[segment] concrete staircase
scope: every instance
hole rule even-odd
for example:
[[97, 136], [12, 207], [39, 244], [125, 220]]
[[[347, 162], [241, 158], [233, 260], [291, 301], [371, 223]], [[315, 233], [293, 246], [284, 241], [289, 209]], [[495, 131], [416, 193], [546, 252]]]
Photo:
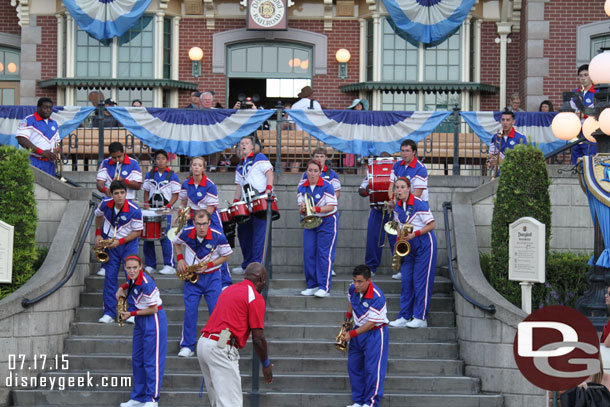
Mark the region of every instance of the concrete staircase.
[[[270, 385], [264, 385], [261, 375], [261, 406], [308, 406], [331, 407], [352, 404], [346, 354], [336, 350], [333, 344], [347, 304], [346, 294], [351, 280], [350, 267], [335, 267], [338, 274], [334, 279], [331, 298], [302, 297], [297, 293], [304, 288], [303, 274], [284, 270], [276, 265], [271, 282], [268, 301], [265, 332], [274, 369], [274, 382]], [[382, 405], [407, 407], [426, 406], [502, 407], [504, 403], [502, 395], [481, 394], [479, 379], [463, 376], [463, 362], [459, 360], [451, 284], [447, 278], [436, 276], [428, 328], [415, 330], [390, 328], [390, 356]], [[101, 314], [103, 278], [92, 274], [87, 280], [70, 334], [64, 343], [64, 354], [68, 354], [69, 368], [64, 371], [50, 371], [43, 376], [56, 381], [52, 392], [49, 384], [30, 390], [13, 390], [12, 395], [14, 406], [116, 406], [129, 399], [130, 386], [120, 380], [131, 375], [131, 344], [132, 326], [105, 325], [96, 322]], [[201, 374], [196, 357], [186, 359], [177, 357], [183, 314], [182, 283], [175, 277], [155, 274], [154, 278], [160, 288], [168, 320], [168, 352], [160, 406], [209, 406], [207, 394], [200, 398]], [[390, 320], [395, 319], [399, 309], [400, 282], [389, 279], [390, 270], [381, 269], [374, 280], [386, 294]], [[249, 392], [251, 384], [251, 366], [252, 348], [250, 342], [241, 352], [240, 367], [244, 392]], [[92, 379], [93, 386], [68, 386], [69, 377], [88, 377]], [[199, 317], [201, 327], [208, 318], [203, 299]], [[59, 380], [65, 380], [65, 389], [58, 390]], [[249, 395], [245, 394], [244, 405], [249, 405]], [[103, 376], [112, 386], [104, 387]], [[92, 273], [100, 266], [92, 265]]]

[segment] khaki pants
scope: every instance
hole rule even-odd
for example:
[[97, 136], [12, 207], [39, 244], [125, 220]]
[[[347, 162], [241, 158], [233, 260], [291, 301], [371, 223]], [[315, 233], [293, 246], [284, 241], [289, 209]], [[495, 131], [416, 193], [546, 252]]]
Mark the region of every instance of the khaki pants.
[[200, 337], [197, 346], [197, 354], [199, 362], [203, 375], [210, 402], [212, 407], [241, 407], [243, 404], [243, 399], [240, 374], [239, 369], [239, 351], [235, 348], [231, 348], [227, 345], [224, 349], [220, 349], [216, 346], [218, 342], [208, 338]]

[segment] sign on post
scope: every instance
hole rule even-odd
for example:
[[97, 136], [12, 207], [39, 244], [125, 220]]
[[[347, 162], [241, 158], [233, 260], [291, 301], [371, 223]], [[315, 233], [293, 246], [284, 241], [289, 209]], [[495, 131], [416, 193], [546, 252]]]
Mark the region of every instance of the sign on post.
[[0, 220], [0, 283], [12, 283], [13, 246], [14, 226], [8, 224]]

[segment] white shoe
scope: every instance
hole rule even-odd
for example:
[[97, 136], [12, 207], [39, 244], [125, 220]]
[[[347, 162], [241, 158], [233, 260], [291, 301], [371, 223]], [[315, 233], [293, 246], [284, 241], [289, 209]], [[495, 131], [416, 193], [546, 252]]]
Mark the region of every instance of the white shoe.
[[194, 356], [194, 352], [192, 351], [187, 347], [182, 347], [179, 352], [178, 355], [178, 356], [183, 357], [190, 357]]
[[130, 316], [126, 321], [126, 322], [131, 324], [135, 324], [135, 316]]
[[318, 290], [318, 289], [314, 287], [315, 288], [308, 288], [302, 291], [301, 290], [301, 295], [306, 296], [311, 296], [315, 294]]
[[176, 270], [174, 267], [167, 265], [165, 265], [159, 272], [160, 274], [167, 275], [174, 275], [176, 274]]
[[224, 286], [223, 288], [222, 286], [221, 292], [225, 290], [228, 286]]
[[102, 266], [102, 268], [100, 268], [96, 274], [99, 276], [105, 276], [105, 270]]
[[401, 280], [401, 272], [399, 272], [397, 273], [392, 275], [392, 279], [399, 280]]
[[355, 403], [351, 405], [346, 406], [349, 407], [362, 407], [362, 405], [357, 403]]
[[332, 276], [336, 276], [336, 273], [333, 268], [331, 275], [332, 273]]
[[158, 403], [156, 402], [147, 402], [141, 407], [158, 407]]
[[322, 289], [318, 289], [315, 293], [314, 295], [319, 298], [322, 298], [327, 297], [331, 294]]
[[231, 270], [231, 272], [234, 274], [240, 274], [238, 275], [244, 274], [244, 269], [241, 267], [236, 267]]
[[156, 273], [156, 269], [150, 266], [145, 266], [144, 269], [148, 274], [151, 274]]
[[136, 407], [143, 406], [144, 404], [144, 403], [131, 399], [128, 401], [120, 404], [120, 407]]
[[108, 324], [115, 322], [115, 319], [110, 316], [106, 314], [105, 313], [98, 321], [98, 322]]
[[390, 326], [397, 327], [406, 327], [410, 320], [406, 320], [406, 319], [402, 317], [397, 319], [396, 320], [389, 323]]
[[406, 326], [410, 328], [423, 328], [427, 327], [427, 321], [425, 320], [414, 318], [411, 321], [407, 322]]

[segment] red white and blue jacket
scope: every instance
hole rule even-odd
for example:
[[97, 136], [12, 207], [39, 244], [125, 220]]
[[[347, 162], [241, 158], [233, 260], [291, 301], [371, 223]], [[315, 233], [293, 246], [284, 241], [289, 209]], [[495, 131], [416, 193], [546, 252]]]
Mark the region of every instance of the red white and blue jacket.
[[308, 180], [298, 187], [297, 194], [297, 202], [299, 205], [304, 204], [306, 195], [313, 199], [314, 206], [319, 207], [330, 205], [334, 207], [332, 211], [328, 213], [317, 213], [314, 215], [321, 217], [326, 217], [332, 215], [337, 212], [337, 200], [334, 191], [334, 187], [329, 182], [322, 179], [323, 178], [318, 178], [316, 185], [312, 187]]
[[358, 327], [363, 325], [368, 322], [373, 322], [377, 326], [383, 325], [388, 323], [386, 304], [386, 300], [382, 291], [371, 281], [367, 290], [363, 295], [357, 292], [353, 283], [350, 286], [348, 294], [348, 300], [352, 306], [352, 314], [355, 326]]

